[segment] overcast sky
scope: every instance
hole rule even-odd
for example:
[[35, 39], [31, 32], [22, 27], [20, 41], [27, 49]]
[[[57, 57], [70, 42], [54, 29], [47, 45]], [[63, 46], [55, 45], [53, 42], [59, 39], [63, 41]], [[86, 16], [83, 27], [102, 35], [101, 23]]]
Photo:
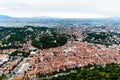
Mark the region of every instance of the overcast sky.
[[67, 18], [65, 17], [72, 18], [94, 18], [111, 17], [120, 17], [120, 0], [0, 0], [0, 14], [5, 15], [7, 15], [15, 17], [26, 17], [43, 16], [58, 17], [63, 18], [61, 17]]

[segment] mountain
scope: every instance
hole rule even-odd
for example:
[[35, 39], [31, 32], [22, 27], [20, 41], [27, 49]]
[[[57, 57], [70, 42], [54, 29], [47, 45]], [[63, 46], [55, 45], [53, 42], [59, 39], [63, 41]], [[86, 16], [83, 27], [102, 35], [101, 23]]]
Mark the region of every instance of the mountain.
[[0, 15], [0, 22], [37, 22], [35, 21], [46, 20], [55, 19], [57, 18], [47, 17], [42, 16], [40, 17], [22, 17], [20, 18], [16, 17], [12, 17], [5, 15]]
[[40, 16], [36, 17], [25, 17], [17, 18], [11, 17], [7, 15], [0, 15], [0, 19], [54, 19], [51, 17], [47, 17], [43, 16], [39, 17]]
[[12, 17], [5, 15], [0, 15], [0, 19], [12, 19]]
[[7, 22], [12, 21], [16, 21], [18, 19], [16, 18], [5, 15], [0, 15], [0, 22], [5, 22], [9, 21]]

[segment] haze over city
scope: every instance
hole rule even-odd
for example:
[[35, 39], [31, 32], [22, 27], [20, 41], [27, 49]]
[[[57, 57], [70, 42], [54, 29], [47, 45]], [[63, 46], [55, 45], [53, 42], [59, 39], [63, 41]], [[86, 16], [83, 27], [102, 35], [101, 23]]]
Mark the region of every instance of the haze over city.
[[3, 15], [8, 15], [14, 17], [29, 17], [46, 16], [50, 17], [65, 18], [96, 18], [113, 17], [119, 17], [120, 15], [120, 10], [117, 9], [120, 7], [119, 2], [120, 4], [120, 1], [118, 0], [0, 0], [0, 14]]

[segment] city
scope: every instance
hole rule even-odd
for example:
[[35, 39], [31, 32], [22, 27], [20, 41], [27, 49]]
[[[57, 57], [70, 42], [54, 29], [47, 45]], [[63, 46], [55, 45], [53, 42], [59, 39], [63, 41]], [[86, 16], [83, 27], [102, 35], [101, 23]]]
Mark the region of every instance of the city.
[[120, 0], [0, 0], [0, 80], [120, 80], [120, 9], [119, 11], [120, 5]]
[[[20, 80], [27, 77], [28, 78], [33, 80], [37, 79], [39, 74], [48, 74], [57, 71], [75, 68], [75, 67], [79, 68], [80, 67], [88, 66], [89, 64], [94, 65], [94, 64], [104, 66], [107, 64], [112, 63], [120, 64], [120, 34], [119, 32], [120, 28], [115, 25], [108, 25], [108, 27], [106, 24], [102, 26], [96, 25], [97, 26], [93, 27], [92, 28], [93, 24], [89, 25], [70, 24], [62, 25], [58, 23], [57, 24], [56, 26], [61, 25], [61, 27], [52, 28], [42, 27], [25, 26], [21, 28], [9, 28], [1, 27], [1, 34], [3, 33], [6, 35], [4, 36], [1, 35], [0, 47], [1, 45], [0, 56], [0, 71], [1, 75], [3, 73], [8, 77], [12, 79], [18, 79]], [[59, 45], [59, 44], [54, 45], [48, 42], [47, 41], [50, 41], [49, 37], [48, 39], [46, 38], [50, 36], [53, 36], [51, 28], [52, 29], [54, 29], [56, 33], [53, 33], [59, 35], [64, 35], [67, 37], [67, 41], [63, 42], [63, 36], [61, 41], [54, 40], [54, 43], [60, 42], [64, 44]], [[44, 43], [41, 48], [39, 44], [39, 41], [37, 41], [37, 45], [32, 43], [36, 43], [35, 42], [33, 38], [34, 35], [35, 40], [37, 40], [43, 35], [48, 36], [44, 39], [46, 42], [44, 47]], [[19, 38], [21, 39], [17, 38], [17, 39], [13, 37], [13, 33], [15, 37], [21, 37]], [[24, 34], [20, 34], [19, 31], [22, 33], [22, 29], [24, 32]], [[33, 34], [33, 36], [28, 34], [34, 33]], [[48, 47], [48, 44], [51, 44], [49, 47]], [[14, 29], [17, 30], [15, 33]], [[92, 33], [92, 36], [89, 34]], [[47, 79], [47, 76], [43, 77], [45, 78], [46, 77]], [[27, 34], [25, 33], [30, 32]], [[105, 26], [107, 27], [103, 27], [103, 26]], [[38, 33], [37, 34], [37, 35], [34, 34]], [[113, 27], [110, 26], [115, 26]], [[90, 27], [89, 29], [87, 28]], [[14, 33], [11, 32], [13, 31]], [[53, 45], [54, 47], [51, 46]]]

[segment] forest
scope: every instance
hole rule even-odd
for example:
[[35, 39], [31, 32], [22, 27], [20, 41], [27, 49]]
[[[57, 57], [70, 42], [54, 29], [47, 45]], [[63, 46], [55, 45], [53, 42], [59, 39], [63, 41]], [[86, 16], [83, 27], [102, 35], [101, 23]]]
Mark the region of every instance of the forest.
[[87, 65], [89, 66], [73, 69], [71, 70], [77, 70], [77, 73], [72, 73], [68, 75], [61, 76], [55, 77], [48, 79], [43, 79], [46, 80], [120, 80], [120, 65], [119, 64], [112, 63], [108, 64], [105, 66], [90, 65]]

